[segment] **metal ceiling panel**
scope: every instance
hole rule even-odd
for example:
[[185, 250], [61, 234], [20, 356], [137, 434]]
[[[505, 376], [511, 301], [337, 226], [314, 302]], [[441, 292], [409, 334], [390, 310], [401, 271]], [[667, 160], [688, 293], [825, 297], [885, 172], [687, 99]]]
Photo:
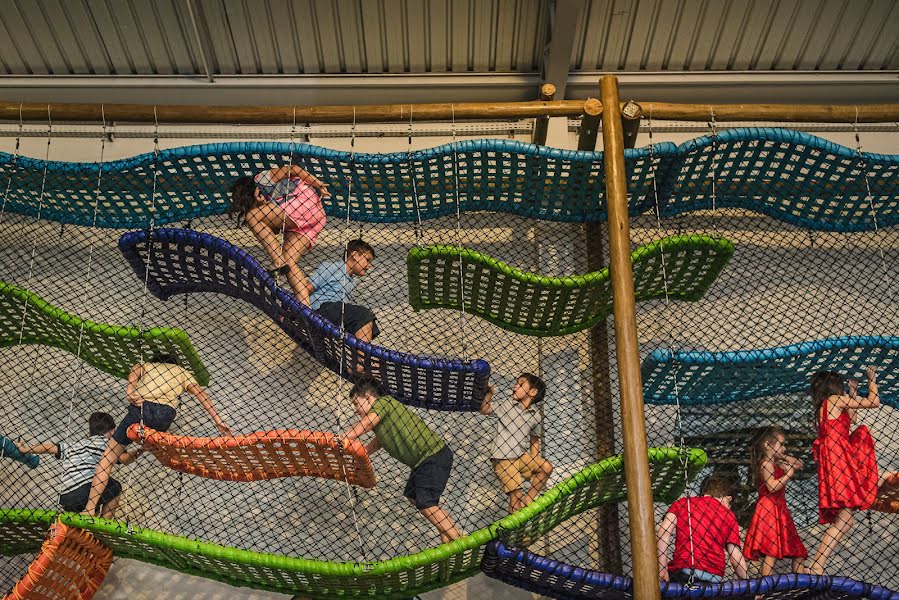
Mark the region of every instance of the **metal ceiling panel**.
[[[899, 69], [899, 0], [7, 0], [0, 4], [0, 75], [7, 76], [0, 84], [20, 98], [17, 89], [97, 89], [107, 85], [130, 98], [142, 98], [137, 89], [159, 87], [159, 98], [209, 96], [211, 103], [226, 101], [216, 91], [228, 87], [242, 99], [255, 89], [281, 103], [293, 89], [312, 102], [411, 102], [408, 90], [416, 90], [417, 98], [532, 99], [541, 80], [555, 82], [562, 96], [594, 94], [597, 72], [614, 72], [637, 77], [651, 76], [668, 87], [675, 85], [669, 74], [699, 74], [710, 78], [729, 72], [762, 77], [771, 72], [802, 72], [806, 83], [797, 83], [795, 92], [822, 71], [856, 73], [869, 87], [866, 98], [893, 98], [891, 72]], [[697, 94], [708, 94], [708, 87], [696, 83]], [[161, 89], [180, 90], [167, 96]]]
[[111, 73], [111, 65], [106, 47], [102, 42], [93, 14], [81, 0], [59, 0], [59, 5], [66, 17], [61, 26], [56, 29], [64, 47], [76, 48], [81, 57], [77, 63], [79, 68], [73, 68], [73, 74], [87, 74], [106, 75]]
[[[23, 13], [18, 2], [7, 2], [0, 14], [4, 30], [2, 45], [3, 55], [8, 57], [9, 65], [13, 72], [28, 74], [48, 74], [52, 72], [43, 48], [46, 36], [38, 36], [30, 28], [28, 9], [27, 4]], [[39, 21], [38, 26], [43, 26]]]
[[584, 0], [586, 6], [571, 61], [572, 71], [777, 71], [781, 70], [834, 71], [881, 70], [895, 68], [899, 25], [899, 2], [895, 0]]

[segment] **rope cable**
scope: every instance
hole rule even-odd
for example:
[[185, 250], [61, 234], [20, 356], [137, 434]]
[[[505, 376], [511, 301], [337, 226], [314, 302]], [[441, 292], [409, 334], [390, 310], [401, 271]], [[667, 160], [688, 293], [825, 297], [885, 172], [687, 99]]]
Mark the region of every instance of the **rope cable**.
[[[675, 402], [675, 429], [677, 437], [684, 477], [684, 490], [688, 489], [690, 481], [689, 470], [690, 464], [687, 456], [677, 372], [675, 367], [673, 387]], [[693, 584], [695, 575], [695, 551], [691, 501], [691, 493], [685, 494], [687, 511], [687, 528], [689, 532], [689, 553], [691, 566], [688, 584]], [[664, 291], [664, 304], [666, 313], [671, 305], [664, 239], [661, 241], [660, 262]], [[657, 182], [657, 168], [652, 167], [652, 185], [657, 231], [661, 233], [662, 229], [660, 201]], [[653, 105], [649, 104], [648, 132], [650, 159], [650, 166], [654, 165], [655, 159], [655, 151], [653, 125]], [[671, 346], [672, 357], [675, 356], [674, 345], [675, 334], [673, 324], [674, 319], [662, 319], [668, 326], [667, 338]], [[713, 207], [714, 203], [714, 177], [713, 179]], [[711, 120], [714, 127], [714, 113]]]
[[408, 132], [408, 141], [407, 160], [409, 167], [410, 177], [412, 181], [413, 195], [413, 199], [416, 215], [416, 222], [414, 228], [414, 233], [417, 247], [423, 247], [423, 241], [422, 220], [417, 185], [417, 175], [415, 165], [412, 159], [413, 149], [413, 108], [410, 104], [410, 114]]
[[[47, 115], [48, 121], [47, 138], [41, 184], [38, 199], [38, 209], [36, 217], [37, 223], [33, 230], [30, 255], [24, 289], [30, 291], [37, 251], [38, 233], [40, 227], [39, 223], [42, 218], [49, 164], [49, 157], [53, 132], [53, 125], [50, 105], [47, 105]], [[24, 330], [27, 320], [29, 295], [27, 291], [23, 296], [21, 321], [20, 319], [17, 344], [21, 344], [24, 338]], [[25, 378], [27, 388], [32, 386], [38, 360], [31, 360], [26, 370], [27, 374]]]
[[[359, 502], [357, 490], [350, 484], [349, 477], [346, 467], [347, 462], [342, 440], [338, 440], [337, 447], [341, 460], [341, 469], [343, 473], [348, 502], [351, 510], [354, 528], [358, 542], [361, 561], [366, 559], [365, 541], [356, 507]], [[356, 124], [356, 109], [353, 105], [353, 122], [351, 128], [350, 172], [347, 189], [344, 252], [344, 271], [349, 258], [348, 248], [351, 235], [351, 211], [355, 162]], [[345, 330], [346, 291], [342, 287], [341, 292], [341, 309], [340, 330], [342, 334], [342, 345], [352, 353], [352, 358], [345, 357], [345, 366], [356, 367], [358, 360], [358, 351], [351, 349], [347, 343], [347, 337], [350, 333]], [[344, 412], [344, 399], [339, 397], [337, 403], [338, 409], [335, 415], [337, 419], [337, 431], [338, 435], [343, 432], [344, 425], [347, 421]], [[360, 239], [362, 234], [360, 225]]]
[[[67, 416], [62, 439], [68, 440], [74, 418], [74, 411], [76, 391], [81, 380], [85, 365], [84, 361], [80, 360], [85, 326], [85, 320], [80, 321], [75, 355], [78, 359], [69, 397]], [[93, 205], [93, 210], [91, 227], [95, 227], [99, 211], [99, 202], [102, 191], [102, 183], [105, 155], [107, 123], [105, 117], [105, 106], [101, 104], [101, 115], [103, 126], [97, 176], [96, 190]], [[95, 246], [92, 238], [88, 248], [88, 255], [85, 276], [83, 286], [82, 297], [87, 301], [91, 287], [91, 271], [93, 264], [93, 255]]]
[[0, 205], [0, 224], [2, 224], [9, 195], [11, 188], [12, 182], [16, 175], [18, 170], [18, 161], [20, 153], [21, 140], [24, 126], [22, 112], [22, 105], [20, 102], [19, 113], [19, 121], [17, 133], [15, 140], [15, 145], [12, 163], [12, 167], [6, 185], [4, 192], [2, 205]]
[[[23, 130], [22, 104], [20, 102], [19, 113], [19, 122], [15, 144], [15, 147], [12, 162], [12, 167], [5, 187], [2, 204], [0, 204], [0, 223], [1, 225], [6, 214], [5, 212], [6, 206], [13, 180], [18, 170], [18, 161]], [[8, 412], [9, 408], [8, 403], [2, 403], [4, 416], [3, 419], [4, 423], [8, 422]], [[5, 444], [0, 444], [0, 458], [4, 458], [6, 448]]]
[[[159, 172], [158, 162], [160, 153], [159, 142], [159, 124], [156, 104], [153, 108], [154, 119], [153, 160], [150, 166], [152, 170], [150, 202], [150, 215], [148, 224], [147, 247], [147, 259], [143, 279], [141, 293], [141, 300], [138, 312], [138, 328], [140, 333], [138, 337], [139, 359], [141, 364], [146, 363], [144, 334], [146, 330], [146, 314], [149, 296], [149, 278], [150, 270], [153, 260], [154, 243], [153, 238], [156, 217], [157, 183]], [[126, 483], [121, 494], [122, 513], [130, 534], [133, 530], [128, 518], [127, 503], [129, 495], [124, 490], [131, 490], [131, 485], [134, 475], [134, 469], [129, 469]], [[144, 434], [144, 403], [141, 403], [139, 428], [140, 436], [139, 444], [143, 446]]]
[[[872, 218], [874, 227], [874, 236], [876, 240], [879, 236], [880, 231], [877, 212], [875, 207], [868, 174], [868, 162], [862, 149], [858, 124], [859, 111], [857, 106], [855, 106], [855, 120], [853, 123], [853, 128], [856, 145], [856, 151], [862, 163], [862, 174], [864, 179], [866, 195]], [[889, 272], [887, 268], [884, 249], [882, 244], [877, 244], [877, 247], [882, 268], [884, 272], [885, 282], [891, 304], [894, 300], [894, 293], [893, 286], [889, 286]]]
[[[461, 228], [461, 203], [459, 191], [459, 171], [457, 147], [457, 132], [456, 128], [454, 104], [451, 104], [453, 158], [454, 188], [456, 231], [456, 244], [459, 251], [459, 273], [460, 312], [461, 353], [463, 360], [468, 360], [466, 337], [466, 320], [465, 307], [466, 301], [464, 283], [463, 242]], [[472, 173], [468, 173], [469, 183], [471, 182]]]

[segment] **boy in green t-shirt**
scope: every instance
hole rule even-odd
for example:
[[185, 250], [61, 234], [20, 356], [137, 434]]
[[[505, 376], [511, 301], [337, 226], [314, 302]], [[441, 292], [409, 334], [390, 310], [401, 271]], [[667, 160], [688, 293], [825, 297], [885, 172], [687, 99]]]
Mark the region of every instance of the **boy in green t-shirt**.
[[350, 392], [350, 398], [354, 403], [355, 411], [361, 419], [343, 435], [352, 441], [372, 430], [376, 436], [365, 446], [370, 455], [383, 447], [394, 458], [412, 469], [404, 491], [404, 496], [410, 500], [424, 517], [438, 529], [442, 542], [452, 541], [461, 535], [448, 513], [439, 506], [440, 497], [446, 486], [452, 466], [453, 455], [447, 443], [426, 425], [423, 420], [390, 395], [382, 395], [378, 383], [368, 380], [357, 383]]

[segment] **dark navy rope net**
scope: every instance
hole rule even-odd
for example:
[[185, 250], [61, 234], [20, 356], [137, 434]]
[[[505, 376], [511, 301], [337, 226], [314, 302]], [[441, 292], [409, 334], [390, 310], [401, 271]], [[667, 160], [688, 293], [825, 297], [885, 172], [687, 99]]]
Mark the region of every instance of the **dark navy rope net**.
[[[325, 367], [347, 379], [356, 377], [360, 364], [366, 375], [377, 378], [389, 393], [405, 404], [436, 410], [479, 411], [490, 372], [488, 362], [481, 360], [467, 361], [409, 354], [360, 341], [297, 300], [291, 293], [279, 287], [271, 276], [258, 261], [245, 251], [221, 238], [187, 229], [162, 228], [152, 232], [140, 231], [126, 233], [120, 238], [119, 248], [140, 278], [147, 272], [147, 289], [156, 297], [166, 300], [175, 295], [202, 292], [214, 292], [245, 300], [265, 313], [295, 342]], [[152, 243], [152, 258], [148, 268], [147, 257]]]
[[[562, 600], [598, 599], [603, 600], [629, 600], [634, 599], [632, 578], [587, 570], [522, 550], [507, 547], [500, 541], [489, 543], [482, 564], [482, 570], [489, 576], [520, 588]], [[703, 586], [690, 586], [674, 583], [660, 585], [663, 598], [743, 598], [751, 600], [759, 596], [766, 599], [801, 600], [844, 600], [860, 598], [876, 600], [899, 600], [899, 594], [879, 585], [866, 583], [843, 577], [788, 574], [745, 580], [735, 580]]]

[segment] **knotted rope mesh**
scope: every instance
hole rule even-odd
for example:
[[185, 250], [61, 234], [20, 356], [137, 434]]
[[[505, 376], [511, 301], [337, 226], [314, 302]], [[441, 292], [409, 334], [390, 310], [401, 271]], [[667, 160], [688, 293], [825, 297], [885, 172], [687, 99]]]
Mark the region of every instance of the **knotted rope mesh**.
[[[234, 142], [159, 149], [107, 143], [101, 169], [96, 139], [47, 153], [10, 149], [0, 167], [5, 192], [0, 220], [1, 435], [23, 456], [42, 456], [34, 470], [4, 453], [0, 468], [11, 485], [0, 490], [0, 573], [7, 588], [21, 578], [71, 483], [89, 486], [92, 473], [71, 478], [80, 459], [104, 452], [106, 437], [90, 445], [89, 415], [105, 411], [119, 425], [133, 402], [182, 392], [160, 448], [167, 464], [147, 452], [112, 473], [124, 483], [118, 508], [109, 520], [62, 517], [89, 530], [118, 556], [139, 557], [234, 584], [325, 597], [336, 594], [405, 597], [478, 573], [489, 542], [499, 539], [550, 560], [616, 576], [631, 575], [626, 505], [606, 511], [623, 497], [615, 363], [607, 275], [590, 267], [588, 231], [605, 219], [603, 154], [553, 150], [510, 140], [465, 140], [432, 148], [403, 140], [393, 149], [371, 145], [348, 152], [308, 144]], [[762, 428], [776, 424], [785, 432], [786, 453], [803, 461], [786, 484], [786, 503], [811, 563], [829, 526], [819, 523], [819, 465], [811, 447], [819, 432], [807, 390], [811, 373], [826, 369], [860, 381], [856, 397], [869, 396], [864, 367], [877, 366], [881, 407], [858, 409], [850, 428], [868, 427], [880, 469], [899, 468], [895, 429], [899, 184], [899, 159], [780, 129], [722, 129], [714, 137], [627, 150], [629, 205], [638, 297], [637, 314], [650, 446], [674, 448], [653, 454], [658, 523], [679, 495], [699, 496], [698, 481], [715, 472], [734, 481], [733, 509], [743, 544], [756, 511], [759, 482], [752, 472], [749, 446]], [[367, 313], [344, 310], [341, 327], [299, 301], [251, 226], [240, 226], [226, 215], [235, 178], [293, 165], [329, 185], [331, 196], [321, 199], [327, 223], [297, 263], [311, 282], [325, 262], [344, 269], [348, 217], [375, 251], [370, 270], [355, 276], [347, 301], [375, 314], [379, 336], [360, 338]], [[895, 514], [861, 507], [825, 565], [829, 574], [899, 589]], [[519, 401], [522, 373], [538, 373], [546, 385], [541, 428]], [[435, 505], [409, 473], [431, 458], [425, 471], [446, 470], [444, 447], [453, 462]], [[398, 403], [356, 404], [348, 393], [360, 376], [376, 378]], [[384, 451], [370, 445], [372, 432], [349, 447], [334, 442], [374, 410]], [[533, 480], [543, 492], [511, 518], [506, 488], [520, 483], [524, 503]], [[301, 200], [288, 194], [270, 203], [278, 216], [302, 222]], [[153, 358], [174, 368], [162, 382], [141, 380]], [[280, 253], [308, 229], [275, 227]], [[501, 438], [498, 414], [517, 417], [520, 436]], [[168, 410], [142, 407], [145, 428], [157, 430], [147, 417], [169, 420]], [[491, 417], [479, 413], [488, 381], [495, 387]], [[227, 427], [247, 443], [229, 443], [202, 398]], [[522, 461], [504, 472], [497, 462], [533, 453], [543, 461]], [[878, 508], [895, 506], [895, 492], [885, 486]], [[285, 431], [302, 432], [316, 442], [304, 447]], [[453, 524], [432, 524], [437, 505]], [[446, 532], [463, 536], [455, 544], [439, 545]], [[775, 573], [790, 572], [789, 559], [776, 562]], [[215, 467], [169, 468], [192, 461]], [[597, 425], [596, 413], [616, 416]], [[204, 469], [229, 476], [201, 477]]]

